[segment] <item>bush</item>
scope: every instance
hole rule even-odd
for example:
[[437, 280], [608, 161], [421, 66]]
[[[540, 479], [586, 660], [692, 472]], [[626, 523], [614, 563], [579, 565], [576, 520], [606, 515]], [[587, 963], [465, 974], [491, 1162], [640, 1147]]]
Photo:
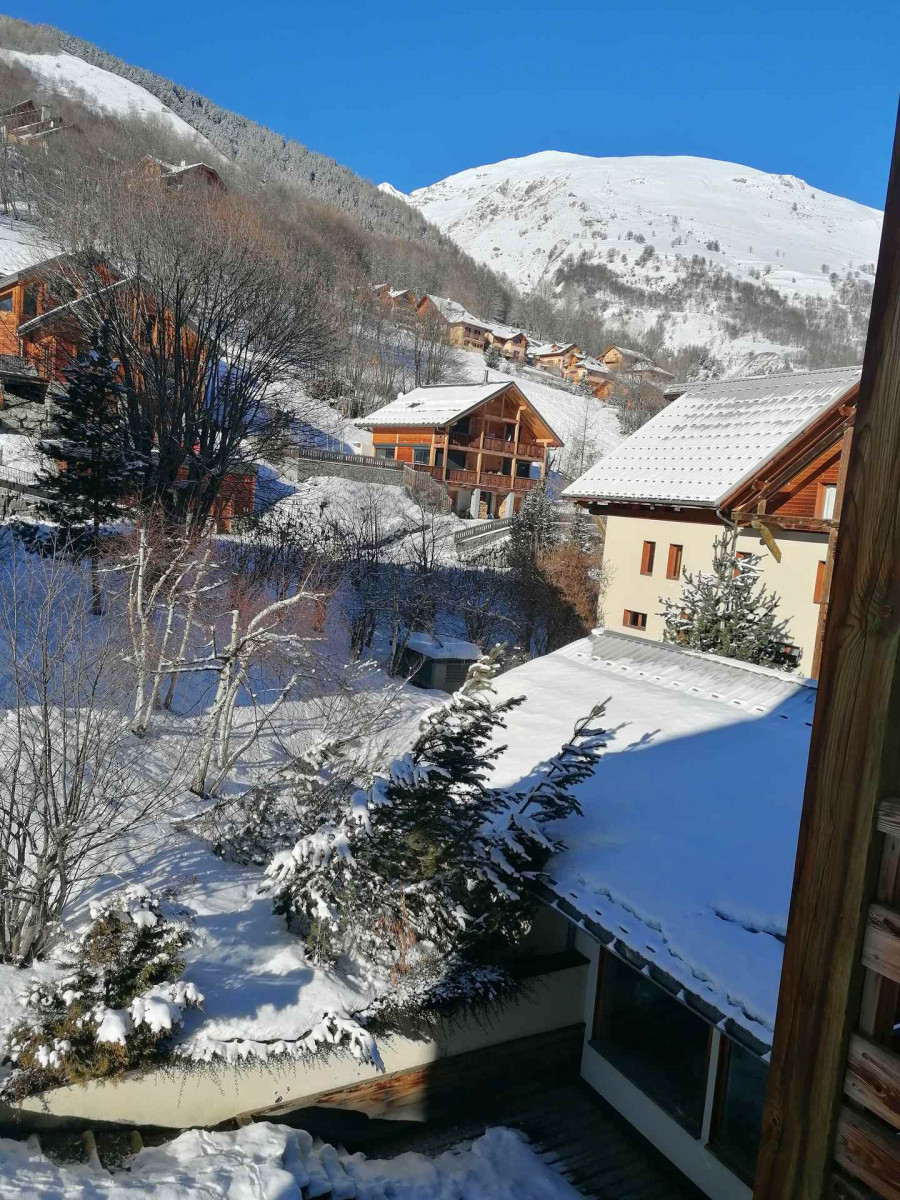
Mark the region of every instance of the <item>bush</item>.
[[192, 937], [186, 924], [165, 918], [158, 899], [144, 887], [132, 886], [91, 906], [91, 922], [83, 933], [66, 941], [61, 957], [63, 972], [50, 982], [39, 982], [22, 999], [27, 1014], [5, 1031], [2, 1054], [15, 1068], [2, 1087], [3, 1098], [14, 1100], [58, 1086], [79, 1083], [92, 1078], [111, 1077], [154, 1065], [167, 1056], [169, 1035], [181, 1024], [184, 1009], [201, 1006], [203, 997], [192, 984], [179, 979], [184, 967], [182, 952]]

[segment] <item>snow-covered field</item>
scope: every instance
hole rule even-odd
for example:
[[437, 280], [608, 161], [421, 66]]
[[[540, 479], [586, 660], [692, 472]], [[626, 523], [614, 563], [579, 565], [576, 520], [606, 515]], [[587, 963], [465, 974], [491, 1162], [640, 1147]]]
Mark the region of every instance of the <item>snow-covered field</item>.
[[0, 278], [4, 277], [33, 266], [53, 255], [54, 250], [45, 240], [37, 226], [25, 220], [18, 220], [7, 214], [0, 214]]
[[10, 65], [24, 68], [33, 73], [52, 92], [61, 94], [105, 114], [121, 117], [132, 116], [147, 120], [157, 120], [180, 136], [196, 143], [198, 151], [218, 162], [222, 157], [208, 141], [143, 87], [67, 53], [33, 54], [0, 48], [0, 59]]
[[33, 1145], [0, 1138], [0, 1199], [7, 1200], [121, 1200], [143, 1197], [154, 1200], [300, 1200], [301, 1196], [327, 1194], [351, 1200], [539, 1200], [575, 1200], [578, 1194], [556, 1171], [540, 1159], [514, 1130], [494, 1128], [473, 1143], [461, 1145], [432, 1159], [412, 1152], [387, 1160], [366, 1159], [362, 1154], [347, 1155], [312, 1139], [302, 1131], [270, 1123], [258, 1123], [231, 1133], [187, 1132], [162, 1147], [142, 1149], [123, 1169], [108, 1172], [99, 1165], [58, 1165]]

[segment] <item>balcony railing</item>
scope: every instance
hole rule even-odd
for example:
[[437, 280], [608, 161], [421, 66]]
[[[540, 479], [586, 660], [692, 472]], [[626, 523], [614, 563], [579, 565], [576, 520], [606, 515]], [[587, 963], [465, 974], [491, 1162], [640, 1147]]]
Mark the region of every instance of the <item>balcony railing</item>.
[[506, 439], [486, 435], [481, 445], [481, 429], [464, 433], [450, 432], [450, 446], [472, 452], [481, 449], [490, 453], [501, 454], [507, 457], [519, 457], [540, 460], [544, 457], [544, 448], [537, 444], [523, 441], [518, 443]]

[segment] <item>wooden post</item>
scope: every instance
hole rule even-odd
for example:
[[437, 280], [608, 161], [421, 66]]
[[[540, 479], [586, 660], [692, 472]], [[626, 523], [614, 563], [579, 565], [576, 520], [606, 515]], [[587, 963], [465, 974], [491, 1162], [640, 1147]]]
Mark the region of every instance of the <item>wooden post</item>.
[[823, 641], [830, 595], [834, 562], [834, 556], [849, 463], [849, 454], [852, 443], [853, 429], [853, 418], [851, 418], [844, 431], [842, 439], [835, 504], [827, 547], [822, 592], [816, 631], [811, 676], [818, 679], [820, 669]]
[[[866, 352], [837, 544], [803, 808], [755, 1193], [756, 1200], [819, 1200], [830, 1185], [850, 1040], [859, 1022], [864, 932], [876, 891], [883, 836], [875, 827], [878, 803], [900, 794], [900, 365], [900, 125], [898, 121]], [[872, 1141], [872, 1121], [845, 1107], [840, 1126], [839, 1161], [868, 1142], [872, 1144], [871, 1159], [881, 1174], [888, 1138]]]

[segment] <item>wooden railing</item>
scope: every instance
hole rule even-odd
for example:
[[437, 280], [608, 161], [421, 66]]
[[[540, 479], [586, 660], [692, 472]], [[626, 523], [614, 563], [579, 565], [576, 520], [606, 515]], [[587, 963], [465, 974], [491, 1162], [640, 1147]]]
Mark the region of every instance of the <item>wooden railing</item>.
[[401, 461], [365, 455], [350, 454], [316, 448], [309, 446], [301, 445], [294, 448], [294, 452], [297, 458], [346, 463], [377, 467], [389, 470], [400, 471], [404, 465]]

